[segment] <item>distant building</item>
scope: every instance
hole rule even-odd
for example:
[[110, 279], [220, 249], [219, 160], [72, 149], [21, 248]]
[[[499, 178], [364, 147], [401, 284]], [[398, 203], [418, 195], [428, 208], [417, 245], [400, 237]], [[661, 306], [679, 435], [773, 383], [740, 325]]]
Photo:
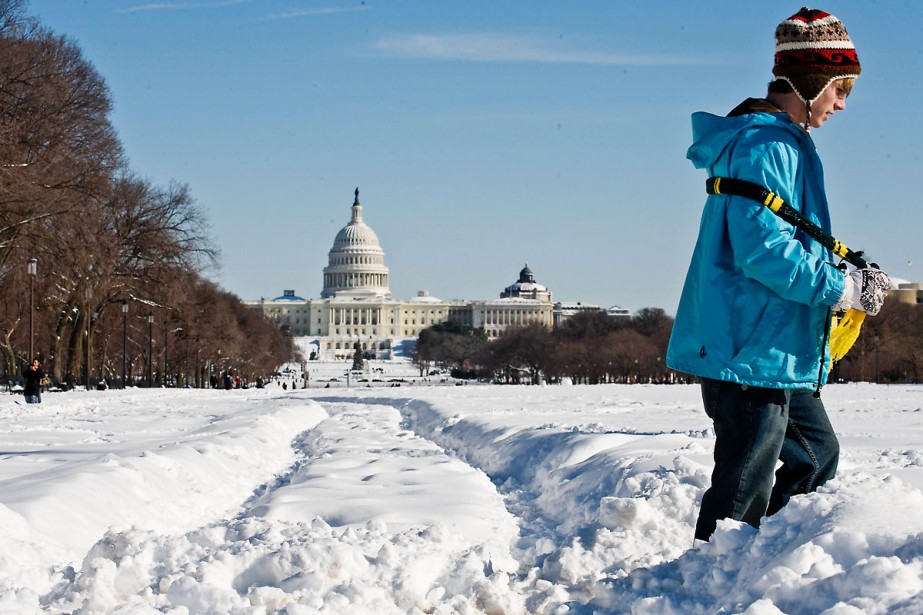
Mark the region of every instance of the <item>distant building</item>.
[[630, 310], [617, 306], [613, 306], [609, 308], [603, 308], [597, 305], [576, 302], [564, 303], [560, 302], [555, 304], [554, 309], [554, 327], [557, 327], [576, 314], [580, 312], [591, 311], [604, 311], [611, 318], [616, 320], [625, 319], [630, 319], [631, 315]]
[[244, 303], [252, 307], [259, 307], [267, 318], [274, 322], [279, 329], [289, 335], [296, 336], [308, 335], [309, 316], [308, 303], [305, 299], [296, 295], [294, 290], [284, 290], [283, 295], [270, 300], [262, 299], [258, 301], [245, 301]]
[[923, 303], [923, 283], [899, 282], [897, 289], [892, 289], [889, 293], [889, 298], [893, 298], [902, 303], [915, 304], [919, 304]]
[[392, 300], [389, 284], [389, 270], [384, 261], [385, 254], [374, 231], [364, 222], [357, 188], [349, 223], [338, 232], [328, 256], [328, 264], [323, 270], [323, 288], [318, 299], [303, 299], [290, 289], [272, 300], [244, 301], [246, 305], [259, 310], [282, 330], [292, 336], [307, 336], [322, 361], [351, 358], [356, 342], [369, 358], [388, 359], [393, 357], [398, 348], [416, 339], [424, 329], [439, 323], [450, 321], [484, 329], [489, 339], [497, 338], [508, 328], [538, 324], [552, 328], [559, 318], [557, 305], [552, 302], [552, 292], [536, 281], [528, 264], [520, 271], [518, 280], [503, 290], [499, 299], [482, 301], [444, 301], [429, 295], [428, 291], [419, 291], [416, 297], [401, 301]]

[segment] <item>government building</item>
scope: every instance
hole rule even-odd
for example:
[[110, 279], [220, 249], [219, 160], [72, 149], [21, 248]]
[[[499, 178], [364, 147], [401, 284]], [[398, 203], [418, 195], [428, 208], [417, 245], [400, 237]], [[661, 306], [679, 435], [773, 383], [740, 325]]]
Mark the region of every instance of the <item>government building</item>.
[[[356, 190], [349, 223], [338, 232], [328, 256], [328, 264], [323, 270], [323, 288], [319, 299], [305, 299], [288, 290], [275, 299], [243, 302], [250, 307], [259, 310], [290, 336], [308, 337], [314, 359], [327, 360], [345, 359], [352, 356], [356, 342], [369, 358], [389, 359], [408, 351], [424, 329], [439, 323], [451, 321], [484, 329], [489, 339], [497, 338], [508, 328], [537, 324], [550, 328], [582, 309], [601, 309], [596, 306], [553, 303], [551, 291], [536, 281], [528, 264], [520, 271], [518, 280], [503, 290], [498, 299], [479, 301], [442, 301], [421, 290], [414, 298], [397, 301], [392, 299], [389, 283], [389, 272], [377, 235], [363, 220], [358, 188]], [[609, 314], [614, 317], [629, 317], [629, 311], [610, 307]]]

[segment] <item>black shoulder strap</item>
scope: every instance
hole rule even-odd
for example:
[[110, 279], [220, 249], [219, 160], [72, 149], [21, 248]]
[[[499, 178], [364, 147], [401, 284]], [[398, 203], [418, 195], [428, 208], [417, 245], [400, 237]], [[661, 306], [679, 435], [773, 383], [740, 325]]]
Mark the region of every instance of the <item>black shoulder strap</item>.
[[723, 177], [711, 177], [706, 180], [706, 192], [717, 195], [724, 194], [742, 196], [758, 202], [765, 206], [777, 215], [816, 240], [824, 246], [857, 268], [865, 268], [869, 265], [862, 256], [862, 252], [854, 252], [817, 225], [806, 218], [797, 210], [788, 204], [780, 197], [761, 185], [748, 181]]

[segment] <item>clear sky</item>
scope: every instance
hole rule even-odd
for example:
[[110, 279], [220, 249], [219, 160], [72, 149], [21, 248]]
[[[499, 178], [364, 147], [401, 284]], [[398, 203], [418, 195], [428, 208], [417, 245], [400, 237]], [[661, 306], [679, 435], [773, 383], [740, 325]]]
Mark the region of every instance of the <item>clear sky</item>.
[[[441, 299], [491, 299], [514, 281], [525, 262], [557, 300], [675, 311], [703, 205], [705, 175], [685, 160], [692, 111], [726, 113], [746, 96], [762, 96], [771, 77], [775, 26], [802, 6], [797, 2], [686, 1], [626, 2], [611, 0], [560, 1], [304, 0], [31, 0], [28, 10], [49, 27], [76, 40], [108, 84], [115, 104], [113, 119], [134, 171], [157, 184], [186, 183], [209, 218], [223, 266], [213, 279], [243, 299], [272, 298], [291, 288], [306, 298], [319, 298], [323, 269], [336, 232], [349, 221], [354, 188], [359, 187], [365, 220], [380, 237], [395, 299], [409, 298], [422, 289]], [[836, 237], [866, 252], [895, 277], [923, 282], [923, 209], [920, 202], [923, 80], [923, 4], [917, 0], [832, 0], [820, 7], [843, 20], [856, 45], [863, 70], [845, 110], [813, 134], [823, 160]]]

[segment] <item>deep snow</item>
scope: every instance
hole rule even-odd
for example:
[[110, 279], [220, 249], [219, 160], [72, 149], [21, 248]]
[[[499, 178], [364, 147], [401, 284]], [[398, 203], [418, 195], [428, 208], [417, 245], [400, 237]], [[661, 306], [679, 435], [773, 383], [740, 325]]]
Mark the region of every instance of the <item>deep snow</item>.
[[[458, 386], [423, 383], [371, 387], [335, 382], [330, 388], [269, 388], [226, 391], [172, 390], [85, 391], [45, 394], [42, 405], [26, 405], [10, 394], [0, 400], [0, 613], [287, 613], [587, 614], [592, 613], [923, 613], [923, 386], [830, 385], [823, 394], [843, 449], [838, 477], [815, 494], [798, 497], [758, 529], [724, 521], [710, 543], [691, 544], [698, 501], [709, 479], [713, 435], [695, 386]], [[344, 366], [340, 364], [314, 371], [315, 385]]]

